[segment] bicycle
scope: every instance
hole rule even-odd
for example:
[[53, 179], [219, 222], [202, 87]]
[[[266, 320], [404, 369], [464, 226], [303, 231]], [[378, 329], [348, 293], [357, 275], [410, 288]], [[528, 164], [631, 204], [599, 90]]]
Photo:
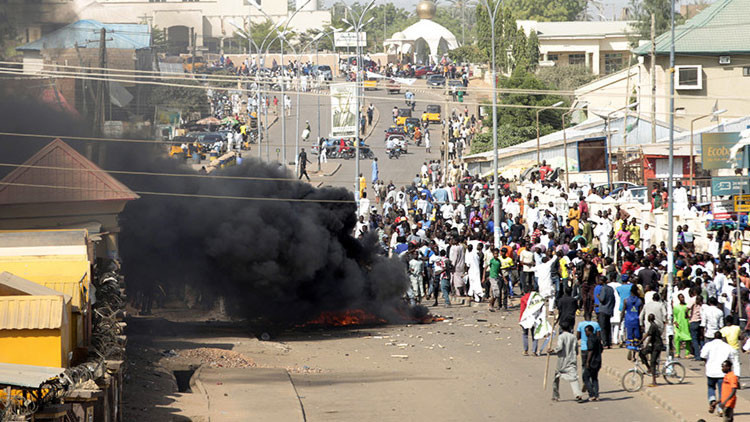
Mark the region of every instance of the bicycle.
[[[684, 382], [686, 371], [683, 365], [671, 357], [667, 357], [667, 360], [660, 360], [660, 364], [657, 370], [657, 376], [661, 375], [668, 384], [680, 384]], [[642, 388], [644, 375], [651, 375], [645, 366], [640, 363], [636, 354], [634, 361], [634, 367], [625, 372], [621, 380], [621, 384], [624, 390], [631, 392], [637, 392]]]

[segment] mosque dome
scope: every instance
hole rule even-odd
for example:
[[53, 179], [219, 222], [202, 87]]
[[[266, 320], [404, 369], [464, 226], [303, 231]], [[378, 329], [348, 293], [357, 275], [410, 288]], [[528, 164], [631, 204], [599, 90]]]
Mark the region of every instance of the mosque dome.
[[417, 14], [420, 19], [433, 19], [436, 13], [436, 6], [434, 2], [430, 0], [422, 0], [417, 6]]

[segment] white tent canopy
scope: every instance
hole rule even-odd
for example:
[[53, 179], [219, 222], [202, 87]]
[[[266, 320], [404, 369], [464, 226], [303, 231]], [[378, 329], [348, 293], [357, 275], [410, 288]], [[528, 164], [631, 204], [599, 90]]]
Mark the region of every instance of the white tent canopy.
[[384, 44], [390, 54], [407, 54], [414, 53], [414, 63], [437, 63], [442, 55], [448, 51], [457, 48], [459, 45], [455, 35], [446, 28], [439, 24], [429, 19], [421, 19], [421, 20], [407, 28], [403, 31], [395, 33], [391, 39], [386, 40]]

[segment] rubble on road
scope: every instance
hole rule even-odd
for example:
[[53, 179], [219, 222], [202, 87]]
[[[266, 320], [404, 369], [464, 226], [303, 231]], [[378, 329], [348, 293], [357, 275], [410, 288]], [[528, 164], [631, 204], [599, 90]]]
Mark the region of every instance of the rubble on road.
[[245, 356], [240, 353], [229, 350], [214, 348], [198, 348], [194, 349], [183, 350], [179, 352], [180, 357], [198, 359], [200, 364], [213, 368], [223, 367], [226, 368], [244, 368], [257, 367], [257, 364], [251, 359]]

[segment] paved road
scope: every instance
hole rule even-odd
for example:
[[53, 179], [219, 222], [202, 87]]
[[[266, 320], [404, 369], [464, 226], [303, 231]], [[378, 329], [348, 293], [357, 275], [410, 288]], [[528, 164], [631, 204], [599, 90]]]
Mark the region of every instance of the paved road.
[[[426, 154], [424, 146], [416, 147], [413, 143], [409, 147], [409, 153], [398, 159], [389, 160], [385, 151], [384, 132], [392, 124], [391, 111], [394, 106], [405, 107], [403, 95], [390, 95], [381, 89], [373, 91], [365, 91], [364, 108], [371, 103], [378, 109], [380, 117], [376, 126], [366, 143], [372, 148], [379, 163], [380, 178], [387, 182], [391, 180], [398, 186], [409, 184], [424, 161], [440, 158], [441, 128], [436, 123], [431, 126], [432, 145], [431, 154]], [[304, 129], [306, 119], [310, 122], [312, 129], [311, 140], [318, 135], [317, 113], [318, 109], [317, 98], [313, 93], [300, 95], [300, 131]], [[355, 160], [331, 160], [342, 163], [341, 169], [333, 176], [324, 179], [324, 184], [353, 188], [356, 174], [355, 169]], [[295, 155], [296, 113], [296, 94], [292, 93], [293, 107], [291, 116], [286, 118], [286, 140], [287, 162], [293, 162]], [[269, 148], [271, 159], [275, 160], [277, 155], [282, 156], [282, 123], [280, 118], [269, 130]], [[325, 136], [330, 133], [330, 101], [325, 92], [320, 98], [320, 114], [321, 118], [320, 133]], [[417, 89], [417, 99], [431, 99], [436, 104], [443, 104], [444, 97], [436, 92], [430, 92], [426, 89]], [[369, 188], [371, 184], [371, 160], [360, 160], [360, 171], [365, 175]], [[413, 115], [420, 118], [426, 104], [419, 102]], [[300, 147], [310, 151], [311, 142], [300, 142]], [[257, 157], [257, 150], [254, 149], [247, 154], [252, 157]], [[263, 158], [266, 158], [266, 147], [261, 145]], [[316, 156], [309, 155], [309, 160], [315, 162]], [[270, 112], [269, 122], [276, 117]]]

